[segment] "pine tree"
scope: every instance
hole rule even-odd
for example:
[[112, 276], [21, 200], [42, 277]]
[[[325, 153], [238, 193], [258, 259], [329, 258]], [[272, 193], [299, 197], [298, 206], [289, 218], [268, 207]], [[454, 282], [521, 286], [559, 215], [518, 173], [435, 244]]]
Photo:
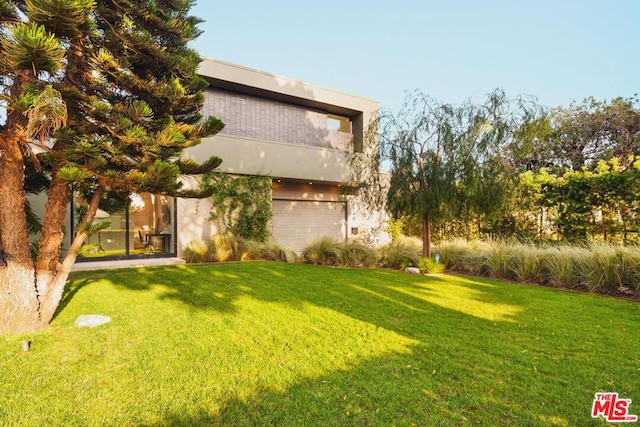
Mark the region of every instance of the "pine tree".
[[[96, 211], [106, 199], [126, 201], [129, 194], [144, 191], [175, 196], [185, 195], [178, 179], [182, 173], [198, 173], [216, 168], [222, 161], [218, 158], [209, 159], [202, 165], [177, 160], [183, 150], [220, 131], [224, 124], [212, 116], [203, 121], [199, 111], [204, 101], [203, 90], [207, 83], [196, 74], [200, 57], [186, 43], [199, 35], [199, 19], [188, 15], [193, 0], [154, 0], [140, 1], [116, 0], [0, 0], [0, 101], [6, 109], [6, 118], [0, 126], [0, 334], [32, 331], [44, 328], [51, 320], [59, 303], [70, 270], [85, 239], [100, 226], [93, 223]], [[65, 214], [72, 190], [86, 199], [88, 207], [74, 240], [64, 259], [60, 259]], [[45, 188], [47, 197], [37, 256], [32, 256], [29, 243], [30, 215], [26, 194]]]

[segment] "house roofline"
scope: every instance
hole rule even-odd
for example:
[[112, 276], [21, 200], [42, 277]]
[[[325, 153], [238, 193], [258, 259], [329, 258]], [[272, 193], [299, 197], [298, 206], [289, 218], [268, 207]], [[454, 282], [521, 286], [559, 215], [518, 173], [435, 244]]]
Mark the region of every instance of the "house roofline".
[[198, 73], [215, 87], [293, 103], [341, 115], [352, 116], [362, 112], [370, 113], [378, 109], [378, 102], [370, 99], [311, 84], [306, 82], [211, 58], [204, 58], [199, 65]]

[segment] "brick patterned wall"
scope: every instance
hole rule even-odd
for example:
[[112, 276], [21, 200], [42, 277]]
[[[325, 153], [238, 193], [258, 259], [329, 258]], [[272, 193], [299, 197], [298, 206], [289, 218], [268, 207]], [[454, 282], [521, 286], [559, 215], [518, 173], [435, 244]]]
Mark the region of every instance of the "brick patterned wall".
[[294, 105], [253, 96], [214, 88], [205, 91], [205, 102], [202, 113], [205, 117], [213, 115], [223, 120], [226, 125], [222, 133], [226, 134], [301, 145], [342, 150], [346, 150], [352, 135], [328, 130], [326, 112], [315, 111]]

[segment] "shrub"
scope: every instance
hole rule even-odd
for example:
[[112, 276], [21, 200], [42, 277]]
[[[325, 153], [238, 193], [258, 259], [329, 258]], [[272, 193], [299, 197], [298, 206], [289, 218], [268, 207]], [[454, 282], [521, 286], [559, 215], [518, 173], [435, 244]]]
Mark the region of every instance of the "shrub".
[[633, 291], [634, 295], [638, 295], [640, 291], [640, 248], [633, 246], [631, 247], [621, 247], [617, 249], [621, 259], [621, 279], [622, 285]]
[[542, 263], [544, 250], [529, 244], [514, 244], [510, 246], [510, 260], [509, 264], [510, 276], [514, 277], [518, 281], [534, 283], [542, 283], [543, 271]]
[[353, 267], [361, 266], [368, 267], [375, 265], [377, 261], [377, 254], [373, 249], [363, 243], [352, 241], [343, 244], [339, 246], [338, 251], [337, 263], [342, 266]]
[[293, 263], [297, 262], [298, 258], [297, 254], [292, 249], [284, 247], [275, 241], [271, 239], [264, 244], [261, 253], [261, 257], [266, 260], [278, 261], [282, 262]]
[[486, 242], [479, 246], [482, 264], [480, 273], [485, 272], [493, 276], [503, 278], [510, 278], [512, 269], [511, 266], [511, 260], [512, 258], [510, 246], [504, 242], [491, 240]]
[[383, 226], [383, 231], [387, 233], [391, 238], [393, 240], [397, 240], [402, 236], [402, 232], [404, 228], [404, 223], [403, 219], [399, 218], [400, 219], [391, 219], [386, 222], [384, 228]]
[[480, 243], [476, 242], [469, 245], [466, 251], [461, 254], [459, 267], [461, 271], [477, 275], [486, 274], [486, 260]]
[[421, 243], [418, 247], [415, 241], [405, 238], [400, 238], [380, 248], [379, 252], [383, 266], [390, 268], [405, 268], [408, 266], [417, 266], [419, 261], [421, 258]]
[[438, 253], [440, 256], [440, 262], [448, 269], [454, 269], [462, 271], [463, 257], [471, 250], [470, 243], [465, 240], [459, 239], [442, 242], [434, 246], [434, 253]]
[[202, 263], [210, 261], [209, 252], [209, 248], [207, 244], [204, 240], [200, 239], [194, 239], [188, 243], [183, 252], [183, 257], [187, 263]]
[[249, 260], [253, 260], [262, 259], [265, 248], [265, 244], [254, 240], [241, 240], [241, 247], [238, 251], [242, 254], [240, 261]]
[[233, 253], [233, 247], [232, 247], [235, 243], [235, 239], [230, 236], [219, 234], [215, 234], [209, 244], [209, 250], [214, 261], [221, 262], [227, 261], [232, 257]]
[[319, 236], [310, 242], [302, 251], [302, 257], [306, 262], [315, 264], [316, 265], [336, 265], [340, 254], [339, 242], [334, 238], [330, 236]]
[[614, 246], [601, 243], [593, 243], [590, 247], [588, 254], [582, 258], [578, 264], [579, 273], [583, 283], [592, 292], [610, 293], [617, 292], [622, 284], [621, 276], [622, 266], [622, 258]]
[[584, 257], [589, 256], [588, 250], [582, 248], [565, 246], [558, 248], [551, 248], [545, 249], [542, 255], [542, 265], [543, 275], [542, 279], [543, 283], [555, 287], [559, 287], [574, 288], [580, 286], [581, 282], [578, 267]]
[[443, 273], [445, 268], [443, 264], [435, 261], [436, 259], [423, 257], [418, 262], [417, 268], [418, 267], [422, 273], [431, 274], [438, 274]]

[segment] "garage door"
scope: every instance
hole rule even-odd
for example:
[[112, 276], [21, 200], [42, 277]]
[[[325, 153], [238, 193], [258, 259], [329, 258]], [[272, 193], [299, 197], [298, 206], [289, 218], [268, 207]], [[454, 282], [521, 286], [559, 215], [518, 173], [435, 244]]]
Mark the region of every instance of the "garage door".
[[273, 233], [275, 240], [284, 246], [289, 247], [300, 252], [308, 242], [320, 235], [329, 235], [340, 241], [345, 239], [346, 226], [345, 213], [345, 203], [337, 201], [327, 202], [299, 200], [295, 201], [289, 200], [273, 200]]

